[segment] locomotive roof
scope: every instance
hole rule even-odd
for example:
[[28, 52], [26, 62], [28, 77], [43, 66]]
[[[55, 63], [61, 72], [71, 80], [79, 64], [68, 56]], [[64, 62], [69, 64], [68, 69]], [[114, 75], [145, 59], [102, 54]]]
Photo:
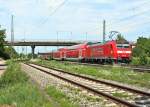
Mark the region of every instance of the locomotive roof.
[[[88, 46], [95, 45], [101, 44], [101, 45], [105, 43], [99, 42], [84, 42], [86, 43], [76, 45], [70, 46], [66, 48], [63, 49], [70, 49], [71, 50], [72, 49], [85, 48], [85, 46], [90, 45]], [[107, 42], [106, 41], [106, 43], [107, 43]]]
[[107, 42], [102, 43], [104, 42], [88, 42], [88, 46], [94, 46], [107, 44], [116, 42], [114, 41], [105, 41]]
[[59, 51], [68, 49], [66, 48], [62, 48], [58, 49]]
[[86, 43], [82, 43], [84, 44], [80, 44], [68, 47], [67, 49], [74, 49], [83, 48], [88, 44]]
[[98, 44], [102, 44], [102, 42], [88, 42], [87, 45], [91, 45]]

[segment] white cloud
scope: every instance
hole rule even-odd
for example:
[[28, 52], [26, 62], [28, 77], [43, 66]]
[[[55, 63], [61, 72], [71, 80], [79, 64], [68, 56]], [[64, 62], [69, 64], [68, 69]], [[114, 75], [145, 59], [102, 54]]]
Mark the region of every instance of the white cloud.
[[112, 3], [117, 2], [117, 0], [94, 0], [95, 3]]
[[[91, 35], [98, 35], [102, 34], [102, 20], [105, 18], [109, 26], [107, 28], [107, 32], [109, 32], [109, 30], [115, 29], [120, 31], [121, 32], [130, 34], [130, 32], [137, 32], [136, 30], [140, 28], [140, 27], [144, 27], [144, 23], [146, 23], [149, 19], [150, 15], [148, 12], [150, 3], [148, 2], [143, 1], [139, 0], [125, 0], [127, 1], [121, 0], [92, 0], [94, 1], [88, 0], [90, 1], [84, 0], [69, 0], [59, 9], [52, 15], [51, 14], [66, 0], [4, 0], [6, 1], [0, 0], [0, 4], [2, 4], [2, 7], [9, 16], [13, 13], [15, 14], [15, 25], [16, 37], [19, 38], [23, 38], [18, 36], [23, 35], [25, 29], [28, 35], [32, 35], [31, 38], [36, 39], [36, 35], [47, 35], [39, 38], [54, 38], [49, 36], [51, 34], [56, 34], [56, 31], [62, 30], [65, 31], [71, 31], [80, 39], [82, 35], [86, 32], [87, 32]], [[5, 20], [5, 24], [7, 22], [6, 26], [8, 27], [8, 18]], [[0, 15], [4, 15], [1, 13], [0, 11]], [[8, 17], [8, 16], [5, 15], [5, 17]], [[143, 4], [142, 6], [140, 5]], [[95, 38], [96, 39], [99, 37]]]

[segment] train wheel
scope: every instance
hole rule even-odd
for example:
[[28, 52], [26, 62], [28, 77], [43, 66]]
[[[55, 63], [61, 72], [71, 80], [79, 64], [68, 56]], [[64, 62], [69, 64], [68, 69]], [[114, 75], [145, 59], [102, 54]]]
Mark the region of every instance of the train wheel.
[[112, 58], [111, 60], [111, 64], [114, 65], [115, 63], [115, 62]]
[[105, 64], [105, 59], [102, 59], [102, 64]]

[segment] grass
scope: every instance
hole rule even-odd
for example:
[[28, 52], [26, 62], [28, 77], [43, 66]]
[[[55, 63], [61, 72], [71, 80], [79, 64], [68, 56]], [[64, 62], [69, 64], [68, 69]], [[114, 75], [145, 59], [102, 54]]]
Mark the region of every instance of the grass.
[[36, 62], [34, 63], [36, 63], [44, 65], [48, 67], [54, 67], [66, 70], [67, 71], [76, 73], [80, 74], [84, 74], [94, 76], [95, 78], [111, 80], [119, 82], [128, 84], [137, 86], [142, 87], [148, 88], [149, 90], [150, 86], [150, 73], [143, 73], [135, 72], [131, 70], [124, 68], [115, 67], [113, 68], [108, 69], [102, 68], [98, 68], [90, 66], [80, 65], [71, 64], [67, 63], [68, 62], [63, 63], [56, 61], [50, 61], [40, 60]]
[[52, 106], [51, 102], [50, 102], [44, 98], [38, 90], [37, 87], [33, 86], [30, 83], [30, 85], [26, 83], [27, 84], [17, 84], [13, 86], [5, 87], [7, 88], [0, 89], [0, 104], [3, 105], [5, 104], [12, 105], [19, 107], [52, 107]]
[[[141, 57], [133, 57], [132, 60], [131, 65], [141, 65], [140, 58]], [[146, 57], [147, 59], [147, 64], [144, 65], [149, 66], [150, 66], [150, 57]]]
[[126, 93], [121, 93], [115, 92], [117, 93], [113, 93], [112, 95], [120, 98], [128, 98], [130, 96]]
[[77, 107], [77, 105], [70, 103], [70, 101], [66, 95], [60, 91], [58, 90], [53, 86], [49, 86], [46, 90], [49, 95], [55, 100], [53, 101], [57, 101], [59, 103], [60, 107]]
[[23, 72], [21, 72], [20, 65], [17, 63], [16, 63], [9, 61], [8, 63], [8, 67], [6, 71], [2, 76], [0, 79], [0, 106], [7, 105], [15, 107], [55, 107], [52, 104], [52, 102], [49, 102], [41, 93], [35, 85], [31, 84], [27, 75]]

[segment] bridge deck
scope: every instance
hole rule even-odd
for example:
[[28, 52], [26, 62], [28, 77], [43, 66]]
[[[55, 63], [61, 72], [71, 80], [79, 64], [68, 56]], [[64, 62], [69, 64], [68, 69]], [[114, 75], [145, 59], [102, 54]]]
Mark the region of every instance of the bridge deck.
[[[82, 43], [84, 42], [79, 42], [65, 41], [16, 41], [12, 44], [15, 46], [34, 46], [32, 45], [37, 46], [70, 46]], [[6, 41], [5, 45], [8, 46], [12, 45], [11, 44], [11, 42], [10, 41]]]

